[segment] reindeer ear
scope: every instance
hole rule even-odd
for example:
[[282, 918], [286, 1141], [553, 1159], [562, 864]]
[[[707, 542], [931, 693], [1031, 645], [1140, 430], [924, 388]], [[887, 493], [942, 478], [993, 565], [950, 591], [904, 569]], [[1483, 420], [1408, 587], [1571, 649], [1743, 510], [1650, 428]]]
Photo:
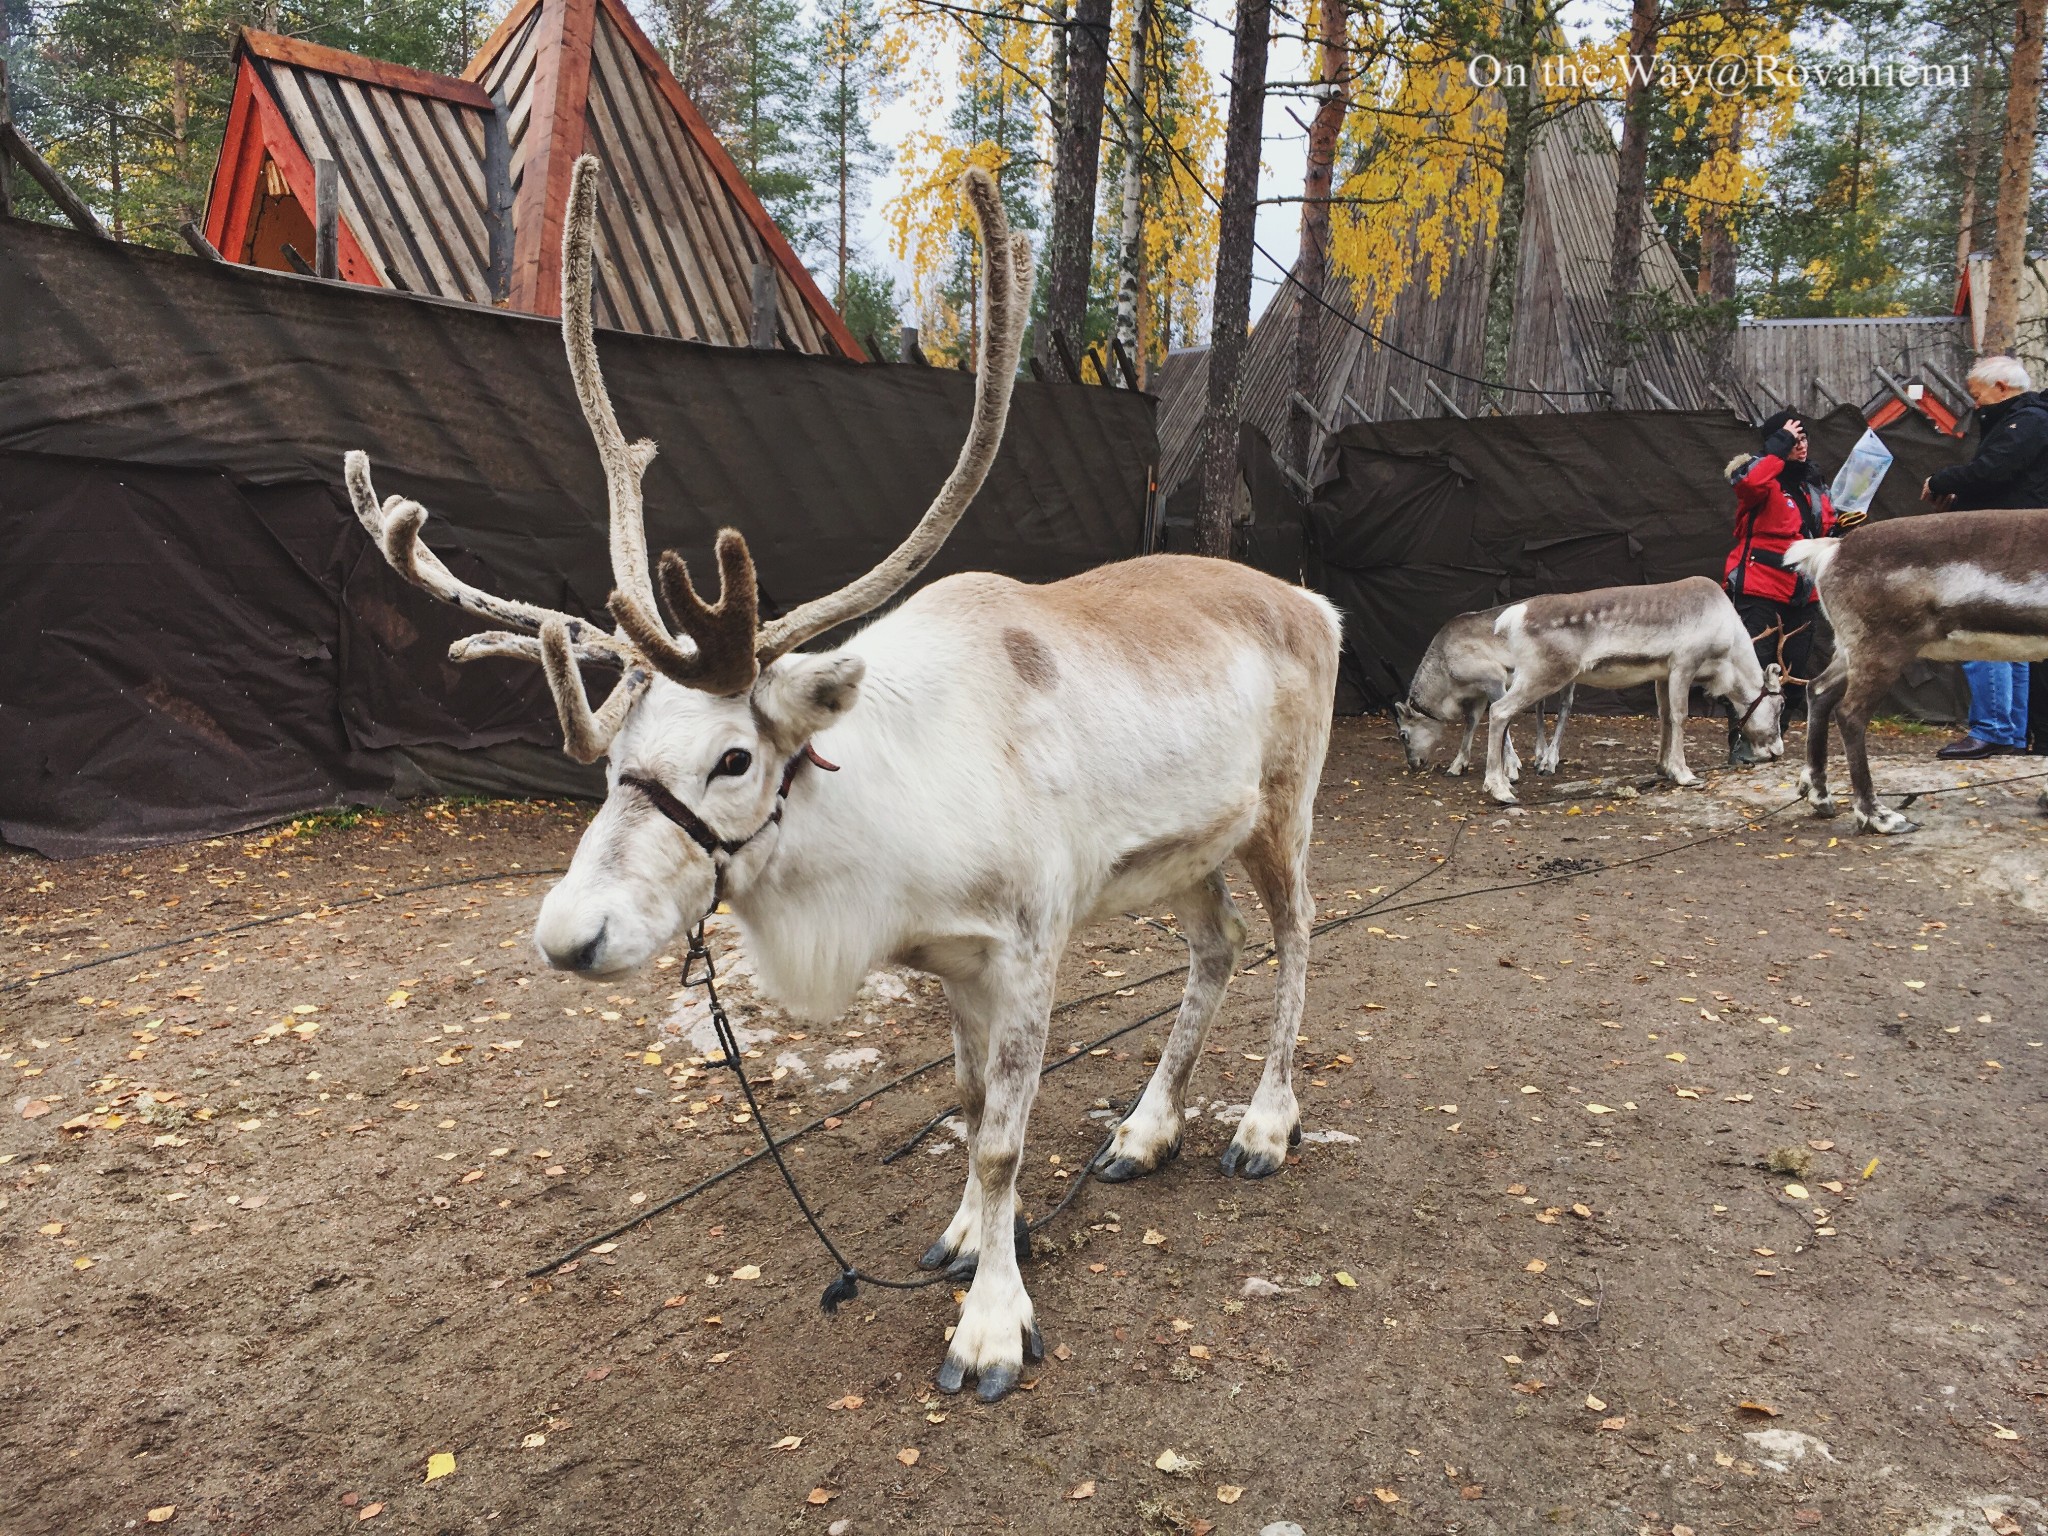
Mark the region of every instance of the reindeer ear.
[[1766, 693], [1777, 693], [1782, 691], [1784, 670], [1777, 662], [1766, 664], [1764, 671], [1764, 685]]
[[1396, 700], [1393, 705], [1393, 713], [1398, 720], [1405, 724], [1412, 718], [1413, 712], [1411, 706], [1404, 700]]
[[755, 708], [784, 749], [792, 752], [844, 715], [856, 702], [866, 663], [857, 656], [790, 654], [764, 669], [752, 695]]

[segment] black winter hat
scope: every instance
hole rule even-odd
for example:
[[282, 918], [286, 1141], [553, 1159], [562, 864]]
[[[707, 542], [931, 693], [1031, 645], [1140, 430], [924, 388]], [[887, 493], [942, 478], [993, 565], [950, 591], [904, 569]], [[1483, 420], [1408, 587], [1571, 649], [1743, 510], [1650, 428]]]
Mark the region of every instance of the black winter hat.
[[1797, 420], [1803, 423], [1806, 419], [1805, 413], [1786, 408], [1771, 416], [1761, 423], [1758, 429], [1762, 439], [1766, 444], [1775, 435], [1785, 430], [1790, 422]]

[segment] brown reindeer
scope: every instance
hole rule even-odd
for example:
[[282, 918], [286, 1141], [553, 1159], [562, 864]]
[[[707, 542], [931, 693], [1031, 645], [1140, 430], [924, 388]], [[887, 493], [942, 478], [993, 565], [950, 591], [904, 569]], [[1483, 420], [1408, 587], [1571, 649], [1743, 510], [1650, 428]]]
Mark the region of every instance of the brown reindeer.
[[1799, 785], [1819, 817], [1836, 814], [1825, 777], [1829, 722], [1838, 723], [1849, 768], [1857, 827], [1887, 834], [1915, 830], [1915, 823], [1876, 802], [1865, 742], [1868, 721], [1911, 659], [2048, 661], [2048, 509], [1955, 512], [1896, 520], [1861, 528], [1845, 538], [1800, 541], [1789, 548], [1785, 562], [1813, 580], [1836, 637], [1835, 655], [1810, 692], [1807, 760]]

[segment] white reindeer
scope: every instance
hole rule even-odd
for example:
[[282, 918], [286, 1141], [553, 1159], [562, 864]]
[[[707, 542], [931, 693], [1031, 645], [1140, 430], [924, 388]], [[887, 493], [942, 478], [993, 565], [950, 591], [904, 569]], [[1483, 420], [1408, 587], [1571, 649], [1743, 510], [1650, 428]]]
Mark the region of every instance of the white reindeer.
[[[983, 1400], [999, 1399], [1043, 1348], [1013, 1240], [1017, 1174], [1044, 1052], [1058, 959], [1074, 926], [1104, 913], [1172, 909], [1192, 950], [1183, 1005], [1154, 1075], [1101, 1162], [1105, 1179], [1153, 1172], [1177, 1152], [1187, 1085], [1245, 934], [1220, 868], [1241, 858], [1273, 922], [1277, 994], [1262, 1076], [1222, 1164], [1251, 1177], [1277, 1170], [1300, 1131], [1290, 1067], [1302, 1014], [1312, 904], [1305, 865], [1338, 664], [1339, 620], [1324, 600], [1227, 561], [1167, 556], [1138, 559], [1037, 588], [985, 573], [936, 581], [834, 652], [801, 654], [797, 646], [886, 602], [931, 558], [982, 482], [999, 444], [1031, 294], [1029, 245], [1008, 234], [994, 181], [977, 169], [962, 180], [984, 242], [985, 325], [971, 428], [954, 469], [905, 543], [866, 576], [771, 623], [757, 624], [753, 565], [737, 531], [719, 534], [720, 600], [703, 602], [674, 552], [662, 556], [659, 580], [682, 637], [662, 622], [646, 560], [639, 485], [654, 445], [626, 444], [599, 375], [590, 322], [590, 237], [599, 174], [589, 158], [576, 164], [565, 241], [564, 331], [572, 374], [608, 476], [616, 631], [461, 585], [417, 539], [424, 510], [397, 497], [379, 506], [360, 453], [346, 465], [356, 511], [396, 569], [435, 594], [504, 627], [457, 643], [453, 657], [520, 656], [544, 664], [573, 756], [609, 756], [607, 798], [539, 914], [535, 937], [550, 965], [599, 978], [630, 971], [727, 899], [767, 992], [808, 1017], [839, 1013], [874, 966], [898, 962], [939, 975], [950, 1003], [970, 1168], [960, 1207], [924, 1262], [978, 1266], [937, 1379], [950, 1392], [976, 1376]], [[604, 705], [590, 709], [578, 663], [623, 669]]]
[[[1416, 667], [1405, 698], [1394, 705], [1397, 729], [1410, 769], [1425, 770], [1452, 733], [1462, 727], [1463, 737], [1445, 772], [1461, 777], [1469, 765], [1472, 745], [1489, 706], [1506, 692], [1513, 673], [1509, 648], [1493, 627], [1504, 607], [1457, 614], [1438, 631]], [[1554, 727], [1545, 738], [1542, 701], [1537, 703], [1535, 772], [1548, 775], [1557, 771], [1562, 731], [1573, 701], [1574, 684], [1564, 686]], [[1511, 783], [1519, 779], [1520, 762], [1510, 731], [1505, 738], [1506, 775]]]
[[1887, 834], [1914, 831], [1916, 823], [1876, 801], [1865, 739], [1868, 722], [1910, 659], [2048, 661], [2048, 509], [1953, 511], [1870, 524], [1841, 539], [1800, 540], [1788, 548], [1785, 563], [1813, 581], [1835, 635], [1835, 657], [1810, 689], [1807, 758], [1799, 783], [1816, 816], [1832, 816], [1837, 809], [1827, 787], [1826, 762], [1829, 723], [1839, 724], [1850, 774], [1857, 828]]
[[1513, 718], [1543, 696], [1576, 682], [1617, 689], [1654, 681], [1661, 728], [1660, 773], [1681, 786], [1697, 784], [1684, 757], [1684, 726], [1690, 690], [1697, 683], [1710, 694], [1728, 699], [1738, 713], [1738, 725], [1761, 759], [1782, 756], [1782, 668], [1757, 664], [1753, 642], [1726, 593], [1714, 581], [1697, 576], [1670, 583], [1607, 588], [1582, 593], [1544, 595], [1502, 608], [1493, 626], [1508, 648], [1514, 673], [1507, 691], [1489, 710], [1486, 791], [1499, 804], [1516, 803], [1504, 766], [1503, 739]]

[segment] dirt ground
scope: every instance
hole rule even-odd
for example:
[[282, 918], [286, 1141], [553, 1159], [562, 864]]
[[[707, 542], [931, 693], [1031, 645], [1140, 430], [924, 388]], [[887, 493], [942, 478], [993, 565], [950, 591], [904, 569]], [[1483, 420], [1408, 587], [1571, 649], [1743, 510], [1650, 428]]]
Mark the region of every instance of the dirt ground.
[[[2048, 1532], [2048, 887], [2048, 829], [2029, 783], [1920, 800], [1921, 833], [1884, 841], [1788, 809], [1790, 771], [1717, 772], [1703, 791], [1648, 788], [1649, 722], [1574, 721], [1563, 771], [1510, 816], [1483, 802], [1476, 781], [1407, 775], [1383, 721], [1340, 721], [1323, 793], [1313, 879], [1325, 918], [1358, 917], [1317, 939], [1299, 1067], [1306, 1144], [1272, 1180], [1228, 1181], [1215, 1163], [1253, 1080], [1271, 980], [1254, 949], [1213, 1036], [1183, 1157], [1155, 1179], [1081, 1191], [1025, 1271], [1052, 1356], [999, 1406], [933, 1391], [951, 1295], [864, 1290], [835, 1318], [817, 1307], [830, 1268], [766, 1165], [754, 1166], [547, 1280], [524, 1272], [756, 1149], [729, 1077], [691, 1067], [709, 1037], [670, 957], [627, 985], [589, 986], [538, 967], [527, 932], [547, 872], [565, 863], [588, 808], [545, 803], [435, 806], [72, 864], [0, 857], [0, 1057], [15, 1080], [0, 1116], [0, 1531], [441, 1532], [1258, 1532], [1277, 1521], [1332, 1532]], [[1050, 1210], [1142, 1076], [1165, 1023], [1086, 1047], [1178, 995], [1179, 944], [1157, 912], [1089, 931], [1068, 955], [1053, 1043], [1022, 1184], [1030, 1212]], [[965, 1156], [948, 1130], [888, 1166], [879, 1159], [951, 1101], [944, 1067], [825, 1121], [789, 1155], [832, 1229], [865, 1267], [903, 1275], [954, 1209]], [[760, 1012], [727, 954], [769, 1123], [795, 1129], [948, 1049], [943, 1002], [920, 977], [877, 977], [847, 1018], [808, 1026]], [[2038, 758], [1937, 766], [1929, 735], [1881, 737], [1879, 783], [1903, 791], [2041, 771]], [[1693, 764], [1719, 761], [1720, 726], [1693, 722]], [[165, 948], [23, 986], [28, 977], [154, 944]], [[1579, 877], [1426, 905], [1410, 903], [1561, 873]]]

